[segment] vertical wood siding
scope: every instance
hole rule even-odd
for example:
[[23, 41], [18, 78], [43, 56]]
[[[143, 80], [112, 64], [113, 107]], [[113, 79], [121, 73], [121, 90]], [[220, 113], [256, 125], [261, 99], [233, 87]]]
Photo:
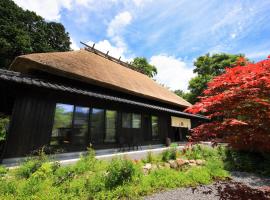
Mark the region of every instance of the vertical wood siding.
[[19, 96], [15, 101], [13, 112], [11, 120], [11, 124], [7, 139], [7, 145], [5, 153], [5, 157], [11, 157], [25, 155], [32, 151], [37, 149], [49, 143], [53, 121], [55, 103], [54, 103], [46, 98], [29, 96]]

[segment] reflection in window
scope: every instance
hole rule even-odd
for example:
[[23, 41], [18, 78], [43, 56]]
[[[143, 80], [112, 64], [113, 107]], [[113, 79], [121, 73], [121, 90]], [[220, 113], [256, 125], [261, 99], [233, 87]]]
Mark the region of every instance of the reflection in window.
[[151, 116], [151, 120], [152, 134], [152, 138], [153, 140], [157, 140], [159, 136], [158, 133], [158, 117], [156, 116]]
[[56, 107], [54, 120], [54, 124], [52, 132], [50, 144], [53, 145], [67, 144], [70, 143], [71, 139], [71, 129], [73, 113], [74, 106], [73, 105], [61, 104], [57, 104]]
[[131, 113], [122, 113], [122, 127], [125, 128], [131, 128], [131, 123], [132, 117]]
[[132, 128], [141, 128], [141, 116], [142, 115], [138, 114], [133, 113], [132, 116]]
[[112, 110], [106, 110], [106, 125], [105, 138], [105, 142], [115, 142], [116, 140], [115, 138], [116, 134], [116, 130], [117, 116], [117, 112]]
[[88, 126], [89, 112], [89, 108], [77, 106], [75, 106], [74, 115], [74, 124], [73, 131], [72, 144], [76, 145], [85, 144], [86, 144], [87, 140]]
[[91, 119], [91, 139], [93, 144], [103, 143], [104, 127], [104, 110], [102, 109], [93, 108], [92, 110]]

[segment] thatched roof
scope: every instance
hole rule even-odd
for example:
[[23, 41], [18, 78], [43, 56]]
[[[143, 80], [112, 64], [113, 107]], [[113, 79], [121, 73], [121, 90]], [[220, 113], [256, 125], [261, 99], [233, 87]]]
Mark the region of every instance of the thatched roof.
[[18, 71], [18, 72], [27, 73], [33, 69], [47, 72], [53, 74], [71, 79], [74, 79], [96, 85], [116, 90], [137, 96], [172, 104], [184, 107], [190, 106], [191, 104], [160, 85], [145, 75], [135, 71], [94, 53], [84, 50], [77, 51], [62, 52], [46, 53], [39, 53], [20, 56], [15, 59], [11, 66], [11, 70]]

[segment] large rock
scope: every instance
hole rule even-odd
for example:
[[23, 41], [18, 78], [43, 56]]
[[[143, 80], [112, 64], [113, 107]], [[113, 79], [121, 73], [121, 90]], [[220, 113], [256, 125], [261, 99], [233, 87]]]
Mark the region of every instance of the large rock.
[[157, 170], [158, 168], [156, 164], [152, 164], [151, 169], [151, 171]]
[[150, 163], [146, 163], [143, 167], [143, 169], [150, 170], [151, 170], [152, 166], [152, 164]]
[[175, 160], [169, 160], [168, 163], [169, 163], [171, 168], [176, 169], [178, 166]]
[[152, 167], [152, 164], [150, 163], [146, 163], [143, 167], [143, 173], [146, 175], [149, 173]]
[[196, 163], [189, 163], [189, 166], [196, 166]]
[[191, 163], [196, 164], [196, 160], [189, 160], [190, 165]]
[[187, 163], [188, 163], [188, 161], [184, 159], [180, 158], [178, 158], [177, 160], [176, 158], [176, 162], [179, 168], [180, 167], [181, 167]]
[[197, 161], [196, 159], [196, 163], [197, 165], [201, 165], [205, 164], [205, 160], [198, 159]]
[[164, 169], [166, 167], [162, 164], [158, 164], [157, 167], [159, 169]]
[[170, 168], [170, 164], [166, 162], [165, 164], [164, 162], [164, 168]]

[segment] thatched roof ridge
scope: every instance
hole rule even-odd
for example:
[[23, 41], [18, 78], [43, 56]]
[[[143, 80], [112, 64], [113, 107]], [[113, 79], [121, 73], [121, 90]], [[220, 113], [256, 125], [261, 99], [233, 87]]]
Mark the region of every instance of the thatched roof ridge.
[[112, 61], [95, 53], [84, 50], [80, 50], [78, 51], [43, 53], [38, 53], [20, 56], [15, 59], [11, 66], [11, 70], [27, 73], [33, 69], [43, 71], [60, 76], [85, 82], [91, 84], [113, 89], [130, 94], [175, 105], [182, 107], [187, 107], [192, 105], [186, 101], [167, 89], [156, 83], [156, 82], [145, 75], [128, 68], [118, 63]]

